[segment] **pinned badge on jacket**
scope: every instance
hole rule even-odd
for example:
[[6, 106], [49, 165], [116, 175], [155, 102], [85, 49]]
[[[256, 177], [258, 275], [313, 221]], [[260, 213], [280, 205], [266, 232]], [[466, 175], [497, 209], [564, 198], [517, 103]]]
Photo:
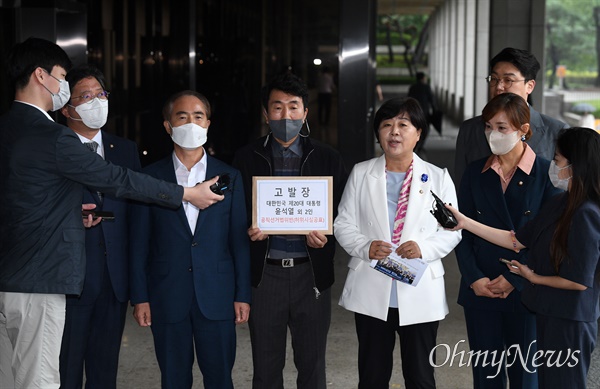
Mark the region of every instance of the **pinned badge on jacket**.
[[[426, 174], [422, 174], [421, 177], [421, 181], [422, 183], [426, 183], [428, 180], [428, 175]], [[423, 194], [424, 192], [421, 188], [419, 191], [420, 194]]]

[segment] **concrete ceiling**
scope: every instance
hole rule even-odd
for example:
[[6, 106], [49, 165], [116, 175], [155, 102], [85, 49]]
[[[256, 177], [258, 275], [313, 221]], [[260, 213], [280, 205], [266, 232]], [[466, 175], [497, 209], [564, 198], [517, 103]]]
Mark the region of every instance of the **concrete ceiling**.
[[443, 4], [445, 0], [377, 0], [377, 14], [423, 14], [428, 15], [432, 13], [435, 9]]

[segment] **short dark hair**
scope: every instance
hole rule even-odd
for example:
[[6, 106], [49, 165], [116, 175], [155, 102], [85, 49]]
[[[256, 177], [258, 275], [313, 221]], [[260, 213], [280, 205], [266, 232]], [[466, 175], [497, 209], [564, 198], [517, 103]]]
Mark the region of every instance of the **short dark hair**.
[[83, 64], [75, 67], [69, 71], [65, 79], [69, 82], [70, 91], [72, 92], [78, 82], [84, 79], [92, 77], [96, 79], [104, 90], [106, 90], [105, 78], [102, 72], [98, 68], [93, 65], [89, 64]]
[[405, 113], [409, 116], [412, 125], [418, 130], [423, 131], [427, 129], [428, 124], [426, 117], [417, 100], [410, 97], [403, 97], [401, 98], [393, 98], [383, 103], [383, 104], [376, 113], [374, 119], [373, 128], [377, 140], [379, 143], [379, 127], [382, 121], [396, 117], [400, 114]]
[[540, 68], [540, 64], [533, 54], [526, 50], [508, 47], [505, 48], [493, 58], [490, 63], [490, 71], [492, 71], [496, 64], [500, 62], [506, 62], [510, 63], [517, 68], [524, 77], [526, 81], [535, 80]]
[[[519, 95], [512, 93], [503, 93], [494, 97], [484, 108], [482, 112], [482, 118], [484, 122], [489, 122], [497, 113], [501, 112], [505, 113], [511, 125], [518, 129], [520, 129], [522, 125], [530, 123], [530, 109], [526, 101]], [[532, 134], [531, 127], [530, 127], [525, 135], [526, 139], [530, 138]]]
[[28, 85], [31, 75], [36, 68], [40, 67], [51, 73], [54, 66], [59, 66], [63, 68], [68, 72], [72, 65], [71, 61], [65, 51], [59, 45], [44, 39], [31, 37], [26, 40], [13, 46], [8, 56], [7, 65], [10, 80], [13, 82], [16, 89], [20, 90], [24, 88]]
[[261, 97], [263, 106], [266, 111], [268, 111], [268, 104], [271, 92], [274, 90], [279, 90], [290, 95], [301, 97], [303, 102], [304, 109], [308, 108], [308, 99], [309, 95], [307, 86], [301, 78], [291, 73], [284, 73], [275, 77], [261, 89]]
[[416, 75], [416, 80], [419, 81], [423, 80], [425, 77], [426, 76], [424, 72], [417, 72]]
[[210, 119], [211, 115], [211, 107], [209, 102], [207, 98], [202, 94], [198, 92], [190, 90], [184, 90], [171, 95], [164, 105], [162, 111], [164, 120], [169, 121], [175, 101], [184, 96], [192, 96], [197, 98], [205, 105], [206, 111], [207, 119]]

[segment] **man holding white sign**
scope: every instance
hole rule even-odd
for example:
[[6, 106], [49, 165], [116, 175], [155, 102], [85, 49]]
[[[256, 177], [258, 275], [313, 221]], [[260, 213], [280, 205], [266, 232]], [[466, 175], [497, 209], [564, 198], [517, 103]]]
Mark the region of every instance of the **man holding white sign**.
[[253, 388], [282, 387], [287, 332], [288, 326], [291, 332], [295, 364], [298, 371], [298, 389], [322, 389], [326, 388], [325, 369], [325, 351], [331, 313], [330, 288], [334, 281], [333, 259], [335, 248], [335, 237], [316, 231], [311, 231], [306, 234], [268, 235], [252, 222], [253, 199], [252, 182], [254, 176], [276, 176], [280, 177], [307, 176], [333, 177], [333, 209], [336, 214], [347, 176], [342, 160], [338, 152], [326, 145], [309, 138], [309, 128], [303, 129], [307, 117], [308, 89], [302, 80], [291, 74], [284, 74], [274, 79], [262, 89], [263, 112], [271, 133], [237, 151], [233, 165], [241, 171], [244, 181], [249, 226], [248, 233], [251, 240], [252, 306], [252, 315], [249, 322], [252, 345], [254, 370]]

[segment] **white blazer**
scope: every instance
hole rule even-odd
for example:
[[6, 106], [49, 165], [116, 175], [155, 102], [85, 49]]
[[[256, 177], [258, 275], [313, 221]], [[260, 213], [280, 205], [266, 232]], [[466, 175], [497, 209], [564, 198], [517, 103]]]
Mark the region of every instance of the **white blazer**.
[[[334, 234], [339, 243], [351, 257], [348, 265], [349, 271], [339, 304], [348, 310], [384, 320], [387, 320], [392, 282], [392, 278], [370, 267], [369, 250], [372, 241], [377, 240], [391, 241], [386, 192], [385, 155], [355, 165], [349, 177], [338, 210], [338, 215], [334, 223]], [[431, 190], [446, 203], [457, 205], [456, 190], [447, 169], [442, 169], [424, 161], [413, 153], [413, 174], [406, 217], [400, 243], [413, 240], [418, 244], [424, 260], [430, 264], [416, 287], [397, 281], [397, 292], [400, 326], [442, 320], [449, 312], [445, 293], [444, 270], [441, 259], [451, 252], [461, 239], [461, 231], [449, 231], [442, 228], [430, 212], [434, 201]]]

